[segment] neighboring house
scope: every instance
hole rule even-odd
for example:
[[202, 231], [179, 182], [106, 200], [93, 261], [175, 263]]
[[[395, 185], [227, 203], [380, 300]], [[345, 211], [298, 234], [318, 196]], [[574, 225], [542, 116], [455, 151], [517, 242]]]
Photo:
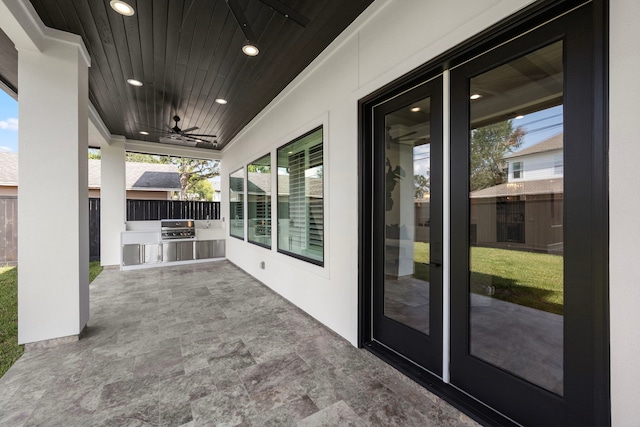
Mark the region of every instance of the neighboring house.
[[[126, 199], [171, 200], [175, 191], [179, 192], [181, 187], [179, 178], [178, 169], [175, 165], [166, 164], [138, 163], [126, 162]], [[0, 196], [18, 196], [18, 153], [0, 153]], [[88, 159], [88, 186], [90, 198], [99, 198], [101, 183], [101, 160]]]
[[218, 179], [211, 179], [210, 181], [212, 185], [213, 189], [213, 201], [221, 201], [221, 181]]
[[563, 178], [563, 132], [550, 138], [531, 146], [505, 156], [505, 160], [508, 164], [508, 182], [517, 182], [559, 178]]
[[510, 154], [503, 159], [508, 163], [508, 179], [505, 183], [471, 192], [471, 239], [474, 244], [480, 246], [518, 248], [558, 254], [563, 253], [563, 135], [562, 133], [534, 145]]

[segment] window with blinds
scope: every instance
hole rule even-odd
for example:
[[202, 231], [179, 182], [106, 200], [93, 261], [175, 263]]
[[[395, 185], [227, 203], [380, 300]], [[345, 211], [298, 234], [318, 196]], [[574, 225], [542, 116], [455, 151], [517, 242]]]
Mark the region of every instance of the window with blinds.
[[324, 213], [323, 190], [323, 143], [322, 128], [318, 128], [278, 149], [277, 157], [278, 173], [278, 251], [323, 266], [324, 258]]
[[230, 212], [229, 220], [230, 228], [230, 235], [244, 240], [244, 169], [242, 168], [230, 174], [229, 179], [229, 190]]
[[247, 193], [248, 215], [248, 241], [271, 249], [271, 155], [266, 155], [251, 163], [247, 167]]

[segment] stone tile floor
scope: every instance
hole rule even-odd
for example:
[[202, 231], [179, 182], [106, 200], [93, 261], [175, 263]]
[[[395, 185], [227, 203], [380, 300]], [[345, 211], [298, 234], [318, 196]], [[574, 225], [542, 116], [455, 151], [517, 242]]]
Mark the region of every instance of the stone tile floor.
[[79, 341], [42, 349], [30, 349], [0, 380], [0, 426], [199, 426], [206, 425], [299, 426], [342, 425], [463, 426], [476, 425], [473, 421], [364, 350], [357, 349], [228, 261], [122, 272], [107, 268], [91, 285], [91, 317], [85, 337]]

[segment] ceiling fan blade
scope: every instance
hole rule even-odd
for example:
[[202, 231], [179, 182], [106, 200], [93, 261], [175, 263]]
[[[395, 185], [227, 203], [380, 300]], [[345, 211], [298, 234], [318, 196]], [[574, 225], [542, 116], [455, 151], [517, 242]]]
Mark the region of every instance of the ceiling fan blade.
[[260, 0], [261, 2], [275, 11], [281, 14], [286, 18], [291, 19], [291, 20], [304, 28], [310, 23], [309, 19], [292, 8], [278, 0]]
[[191, 131], [199, 129], [199, 127], [195, 126], [187, 129], [183, 129], [182, 131], [183, 135], [185, 133], [191, 132]]
[[189, 133], [187, 134], [183, 133], [183, 136], [196, 137], [210, 137], [214, 138], [218, 136], [215, 135], [207, 134], [197, 134]]
[[241, 30], [248, 41], [256, 42], [255, 36], [249, 26], [248, 21], [242, 9], [236, 0], [225, 0], [229, 8], [231, 13], [239, 24]]

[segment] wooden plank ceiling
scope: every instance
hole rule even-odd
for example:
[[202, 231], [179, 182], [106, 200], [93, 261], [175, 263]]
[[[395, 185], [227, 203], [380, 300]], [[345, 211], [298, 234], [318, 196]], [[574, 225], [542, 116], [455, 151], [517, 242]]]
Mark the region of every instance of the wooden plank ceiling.
[[[204, 138], [196, 146], [220, 150], [357, 17], [374, 0], [279, 0], [311, 20], [307, 26], [303, 27], [265, 5], [268, 1], [252, 0], [234, 0], [244, 12], [251, 30], [256, 36], [260, 54], [249, 58], [241, 52], [245, 37], [225, 0], [128, 0], [136, 12], [131, 18], [114, 13], [107, 0], [30, 0], [45, 25], [81, 35], [92, 58], [92, 65], [89, 71], [90, 99], [112, 134], [134, 139], [158, 142], [160, 134], [152, 131], [165, 131], [174, 126], [173, 115], [182, 118], [178, 126], [183, 129], [198, 127], [193, 133], [217, 135], [217, 138]], [[144, 82], [143, 87], [132, 87], [125, 82], [130, 77]], [[215, 102], [215, 98], [225, 98], [229, 103], [223, 106]], [[139, 131], [151, 131], [149, 136], [140, 135]], [[2, 55], [0, 62], [7, 61], [8, 56]]]

